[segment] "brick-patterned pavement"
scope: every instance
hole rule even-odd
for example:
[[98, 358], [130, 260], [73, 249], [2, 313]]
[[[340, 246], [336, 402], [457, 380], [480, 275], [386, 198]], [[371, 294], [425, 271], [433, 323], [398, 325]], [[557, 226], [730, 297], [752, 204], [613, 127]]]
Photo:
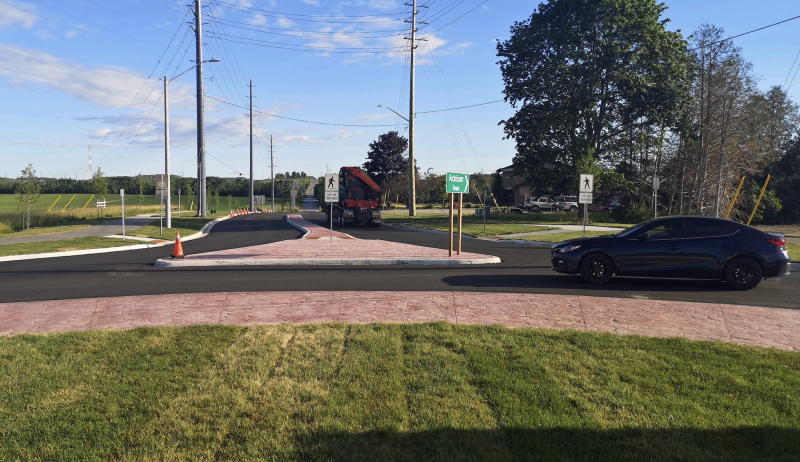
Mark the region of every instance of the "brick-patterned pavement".
[[189, 255], [182, 260], [164, 259], [156, 261], [156, 266], [170, 266], [174, 267], [189, 266], [238, 265], [252, 264], [257, 265], [300, 265], [304, 264], [321, 265], [420, 264], [477, 264], [500, 263], [500, 258], [493, 256], [464, 252], [450, 256], [446, 250], [381, 240], [360, 240], [344, 233], [334, 232], [332, 241], [329, 230], [304, 220], [300, 215], [288, 215], [287, 221], [308, 231], [301, 239], [280, 241], [268, 244]]
[[0, 304], [0, 334], [9, 335], [101, 329], [127, 329], [142, 326], [183, 326], [197, 324], [259, 324], [329, 322], [369, 323], [374, 322], [407, 323], [442, 321], [457, 324], [500, 324], [511, 327], [570, 329], [661, 337], [683, 337], [696, 340], [712, 340], [800, 351], [800, 310], [792, 310], [733, 305], [559, 295], [498, 293], [435, 292], [253, 292], [234, 293], [182, 294]]

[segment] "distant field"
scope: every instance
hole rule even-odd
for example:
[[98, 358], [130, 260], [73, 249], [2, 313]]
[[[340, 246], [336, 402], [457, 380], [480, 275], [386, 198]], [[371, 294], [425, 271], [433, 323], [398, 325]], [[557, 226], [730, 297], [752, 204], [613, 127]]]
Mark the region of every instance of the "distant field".
[[[96, 208], [96, 199], [90, 194], [41, 194], [37, 202], [31, 207], [31, 211], [45, 211], [52, 206], [51, 212], [63, 210], [69, 204], [66, 210], [79, 210], [85, 206], [87, 210]], [[25, 206], [17, 200], [17, 194], [0, 194], [0, 212], [24, 212]], [[197, 208], [196, 197], [188, 198], [182, 194], [180, 198], [181, 210], [187, 210], [190, 204], [195, 212]], [[142, 198], [141, 206], [160, 206], [159, 200], [154, 195], [147, 195]], [[125, 199], [126, 208], [138, 206], [140, 201], [138, 195], [126, 194]], [[106, 199], [108, 206], [121, 206], [121, 199], [118, 194], [107, 194]], [[249, 197], [234, 197], [234, 208], [244, 208], [249, 206]], [[219, 210], [228, 210], [227, 196], [220, 196]], [[291, 199], [275, 197], [276, 208], [280, 209], [280, 204], [284, 201], [288, 208]], [[173, 208], [178, 209], [178, 196], [174, 195], [172, 199]], [[301, 207], [303, 198], [297, 198], [296, 204]], [[217, 205], [212, 200], [209, 208], [215, 208]], [[90, 204], [86, 205], [89, 200]]]

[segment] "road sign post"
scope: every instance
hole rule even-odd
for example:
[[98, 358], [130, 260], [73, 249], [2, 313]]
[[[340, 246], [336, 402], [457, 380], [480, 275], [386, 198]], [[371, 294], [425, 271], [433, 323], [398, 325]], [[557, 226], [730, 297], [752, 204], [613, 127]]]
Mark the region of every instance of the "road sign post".
[[457, 230], [458, 240], [457, 255], [461, 255], [462, 228], [463, 194], [469, 192], [469, 174], [449, 172], [446, 173], [446, 192], [450, 194], [450, 248], [449, 255], [452, 256], [453, 240], [452, 234], [453, 222], [453, 205], [455, 194], [458, 194], [458, 232]]
[[125, 220], [124, 199], [124, 189], [120, 189], [121, 204], [122, 212], [122, 231], [123, 241], [127, 240], [126, 239], [125, 228]]
[[331, 250], [332, 254], [332, 239], [333, 217], [333, 203], [339, 201], [339, 174], [325, 174], [325, 202], [330, 202], [330, 228]]
[[592, 204], [593, 182], [593, 175], [589, 174], [580, 174], [579, 187], [579, 204], [583, 204], [583, 237], [585, 237], [585, 231], [588, 213], [588, 204]]
[[657, 193], [660, 186], [660, 181], [658, 177], [654, 175], [652, 184], [653, 188], [653, 196], [654, 214], [654, 218], [658, 218], [657, 217], [658, 194]]

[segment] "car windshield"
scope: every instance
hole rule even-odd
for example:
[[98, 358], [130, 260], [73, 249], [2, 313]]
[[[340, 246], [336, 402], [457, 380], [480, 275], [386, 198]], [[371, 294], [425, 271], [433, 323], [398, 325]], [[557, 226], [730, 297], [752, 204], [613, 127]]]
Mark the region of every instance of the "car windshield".
[[651, 220], [635, 225], [624, 230], [618, 233], [614, 234], [614, 236], [621, 237], [626, 237], [635, 234], [639, 230], [650, 224], [653, 220]]

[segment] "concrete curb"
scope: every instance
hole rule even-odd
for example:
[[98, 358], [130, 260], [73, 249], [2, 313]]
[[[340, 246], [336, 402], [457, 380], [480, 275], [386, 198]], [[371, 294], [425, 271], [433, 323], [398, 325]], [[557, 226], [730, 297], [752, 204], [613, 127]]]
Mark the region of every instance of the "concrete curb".
[[[89, 255], [116, 252], [134, 250], [146, 249], [171, 245], [175, 241], [167, 241], [167, 242], [155, 244], [140, 244], [129, 246], [112, 247], [108, 248], [79, 250], [62, 252], [56, 252], [10, 256], [0, 257], [0, 262], [16, 261], [73, 256]], [[212, 221], [203, 226], [200, 231], [185, 238], [182, 238], [182, 242], [196, 239], [204, 236], [208, 234], [215, 224], [230, 218], [229, 216], [225, 216]]]
[[[288, 223], [297, 229], [304, 233], [300, 240], [306, 239], [306, 238], [310, 233], [310, 231], [306, 228], [297, 223], [296, 223], [289, 218], [289, 215], [285, 215], [284, 218]], [[158, 264], [155, 265], [158, 266]]]
[[475, 259], [426, 259], [404, 258], [388, 258], [384, 259], [376, 258], [353, 259], [309, 258], [283, 259], [261, 259], [243, 260], [239, 259], [199, 260], [160, 259], [155, 262], [154, 267], [204, 267], [227, 266], [340, 266], [348, 265], [353, 266], [390, 265], [460, 265], [483, 264], [496, 264], [501, 262], [499, 257], [493, 256], [489, 258]]

